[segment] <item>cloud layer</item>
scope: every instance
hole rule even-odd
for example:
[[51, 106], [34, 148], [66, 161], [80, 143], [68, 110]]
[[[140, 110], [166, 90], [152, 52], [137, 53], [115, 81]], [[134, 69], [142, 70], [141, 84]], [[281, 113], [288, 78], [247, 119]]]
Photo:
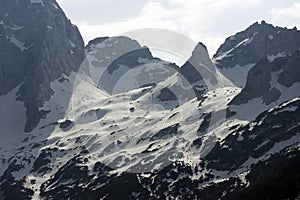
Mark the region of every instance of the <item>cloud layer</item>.
[[133, 0], [129, 1], [121, 0], [57, 0], [70, 18], [79, 28], [86, 42], [96, 37], [119, 35], [130, 30], [145, 28], [160, 28], [167, 29], [178, 32], [187, 36], [196, 42], [201, 41], [207, 46], [211, 57], [225, 39], [225, 38], [235, 33], [244, 29], [254, 22], [264, 20], [275, 25], [289, 27], [300, 26], [300, 4], [293, 0], [246, 0], [242, 1], [238, 0], [219, 0], [217, 1], [205, 0]]

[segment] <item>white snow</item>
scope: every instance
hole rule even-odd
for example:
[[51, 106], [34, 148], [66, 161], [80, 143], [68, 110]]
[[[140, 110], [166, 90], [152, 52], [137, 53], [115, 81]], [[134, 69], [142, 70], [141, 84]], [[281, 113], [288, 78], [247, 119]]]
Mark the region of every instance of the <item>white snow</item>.
[[71, 47], [75, 48], [76, 46], [69, 38], [69, 42], [71, 46]]
[[294, 107], [289, 107], [281, 110], [274, 113], [275, 114], [282, 112], [287, 112], [285, 111], [289, 112], [293, 112], [296, 111], [298, 107], [296, 106], [292, 106]]
[[284, 52], [279, 52], [278, 54], [274, 55], [268, 55], [267, 57], [269, 61], [269, 62], [273, 62], [276, 58], [283, 57], [287, 56], [286, 55], [286, 53]]
[[[225, 52], [221, 52], [216, 58], [214, 58], [213, 62], [218, 62], [218, 60], [222, 60], [223, 58], [232, 56], [231, 53], [233, 51], [242, 45], [245, 46], [249, 45], [251, 43], [258, 32], [256, 32], [249, 38], [247, 38], [242, 41], [236, 45], [236, 46], [229, 50]], [[232, 38], [231, 40], [233, 40]]]
[[240, 142], [244, 140], [244, 137], [241, 135], [240, 134], [237, 138], [237, 141]]
[[255, 32], [251, 37], [252, 38], [249, 38], [244, 41], [243, 40], [243, 45], [246, 46], [252, 42], [254, 38], [258, 33], [259, 32]]
[[247, 76], [249, 71], [255, 64], [249, 64], [244, 66], [236, 65], [235, 67], [231, 68], [225, 68], [219, 69], [221, 73], [225, 76], [230, 80], [238, 87], [243, 88], [245, 85], [247, 80]]
[[43, 0], [30, 0], [31, 2], [31, 4], [35, 4], [38, 3], [42, 4], [43, 7], [44, 5]]
[[255, 151], [266, 145], [270, 140], [266, 139], [268, 140], [266, 140], [262, 143], [259, 145], [254, 149]]
[[0, 96], [0, 128], [1, 132], [0, 137], [0, 142], [1, 146], [5, 145], [9, 146], [18, 143], [22, 140], [24, 132], [24, 129], [26, 117], [26, 111], [22, 102], [16, 100], [17, 97], [16, 94], [19, 88], [19, 86], [12, 90], [12, 91], [5, 95]]
[[0, 20], [0, 25], [4, 26], [4, 29], [8, 29], [7, 28], [11, 30], [15, 31], [19, 30], [23, 28], [23, 26], [18, 26], [13, 23], [10, 24], [12, 25], [6, 25], [3, 20]]
[[[37, 128], [31, 133], [24, 135], [23, 131], [25, 120], [25, 110], [22, 103], [14, 100], [17, 89], [6, 96], [0, 97], [0, 119], [6, 116], [5, 120], [0, 120], [0, 127], [9, 127], [15, 131], [16, 137], [9, 137], [12, 141], [7, 141], [8, 134], [13, 134], [10, 130], [1, 137], [0, 145], [4, 147], [4, 152], [1, 148], [1, 157], [8, 158], [14, 155], [22, 157], [35, 158], [42, 149], [57, 148], [65, 153], [58, 151], [51, 156], [51, 171], [43, 175], [29, 172], [32, 165], [18, 159], [18, 162], [23, 163], [25, 168], [13, 174], [17, 178], [21, 178], [25, 174], [31, 174], [26, 179], [25, 187], [35, 190], [34, 198], [39, 198], [40, 186], [57, 172], [58, 168], [63, 165], [74, 156], [80, 153], [82, 145], [89, 151], [87, 156], [89, 160], [84, 164], [90, 169], [89, 173], [93, 173], [92, 168], [96, 162], [101, 162], [116, 169], [111, 173], [121, 173], [130, 169], [136, 172], [145, 172], [143, 168], [135, 168], [141, 163], [145, 164], [149, 170], [162, 168], [176, 158], [177, 154], [182, 152], [183, 156], [179, 158], [187, 163], [198, 164], [200, 157], [205, 155], [213, 148], [216, 141], [221, 141], [230, 133], [229, 128], [235, 125], [244, 125], [259, 113], [273, 105], [264, 105], [261, 99], [254, 99], [243, 105], [230, 108], [237, 111], [238, 119], [231, 120], [225, 120], [227, 104], [240, 92], [240, 88], [233, 86], [229, 86], [215, 89], [205, 94], [206, 99], [201, 103], [194, 98], [190, 100], [182, 101], [179, 107], [170, 109], [163, 107], [155, 97], [163, 87], [168, 87], [180, 84], [177, 73], [153, 87], [139, 88], [132, 88], [128, 91], [120, 91], [116, 94], [110, 95], [96, 85], [97, 80], [103, 71], [94, 69], [99, 74], [93, 73], [93, 65], [90, 65], [92, 77], [87, 76], [85, 72], [81, 70], [77, 73], [72, 73], [70, 77], [64, 76], [64, 81], [55, 81], [51, 83], [51, 87], [56, 93], [45, 103], [42, 109], [51, 110], [45, 119], [41, 120]], [[199, 137], [197, 131], [203, 119], [203, 114], [212, 112], [212, 119], [207, 132], [203, 136], [203, 144], [200, 149], [193, 146], [191, 142]], [[37, 130], [41, 127], [52, 123], [64, 121], [66, 119], [72, 120], [75, 125], [68, 130], [63, 131], [59, 127], [54, 125]], [[287, 89], [279, 85], [274, 85], [284, 94], [279, 101], [284, 101], [284, 95], [288, 94], [287, 99], [295, 95], [295, 91], [299, 91], [298, 84]], [[153, 136], [163, 129], [174, 125], [179, 123], [178, 132], [153, 139]], [[132, 72], [131, 76], [136, 76], [143, 70], [151, 75], [151, 64], [146, 60], [138, 59], [146, 64]], [[219, 181], [229, 176], [229, 172], [221, 171], [215, 181]], [[33, 143], [41, 144], [43, 140], [47, 142], [40, 148], [34, 150], [30, 149]], [[25, 148], [17, 155], [17, 149], [8, 146], [15, 143]], [[245, 66], [241, 70], [245, 75], [253, 65]], [[18, 114], [19, 127], [14, 125], [16, 114]], [[7, 166], [6, 163], [0, 167], [0, 175]], [[272, 81], [276, 81], [278, 74], [273, 74]], [[29, 139], [21, 144], [21, 141], [26, 135]], [[163, 162], [156, 160], [161, 156], [165, 156]], [[96, 61], [94, 57], [90, 56], [88, 62]], [[125, 74], [123, 83], [131, 83], [124, 80], [129, 79]], [[155, 151], [151, 153], [140, 153], [146, 150]], [[36, 185], [31, 185], [30, 180], [36, 180]], [[119, 66], [124, 69], [131, 70], [126, 66]], [[245, 172], [239, 176], [244, 180]], [[239, 135], [238, 140], [243, 141], [243, 137]], [[220, 77], [225, 83], [227, 78]], [[118, 70], [112, 74], [123, 72]], [[144, 89], [150, 90], [145, 94]], [[134, 112], [129, 111], [134, 107]], [[118, 162], [114, 160], [120, 158]]]
[[[268, 105], [264, 102], [262, 98], [255, 98], [250, 100], [246, 103], [241, 105], [231, 105], [230, 108], [231, 111], [237, 112], [238, 113], [234, 116], [238, 118], [238, 119], [251, 121], [255, 119], [259, 113], [260, 114], [262, 112], [272, 108], [286, 101], [297, 98], [299, 95], [300, 88], [300, 84], [299, 82], [295, 82], [292, 86], [288, 87], [286, 87], [278, 83], [278, 75], [283, 71], [281, 70], [272, 73], [271, 76], [270, 84], [272, 87], [270, 90], [273, 88], [278, 89], [281, 94], [278, 100], [277, 100], [273, 102]], [[292, 110], [292, 108], [289, 109]]]
[[55, 4], [57, 3], [52, 3], [52, 4], [54, 8], [59, 9], [59, 7]]
[[0, 160], [6, 160], [6, 163], [0, 164], [0, 177], [8, 165], [7, 160], [12, 156], [14, 151], [13, 148], [19, 145], [25, 136], [24, 130], [26, 118], [26, 111], [22, 102], [16, 100], [16, 94], [19, 88], [19, 86], [7, 94], [0, 96], [0, 128], [1, 132], [0, 137]]
[[236, 40], [235, 36], [232, 36], [228, 39], [232, 40]]
[[9, 36], [11, 37], [7, 36], [6, 37], [8, 40], [22, 51], [29, 49], [29, 47], [25, 47], [25, 43], [24, 43], [20, 41], [14, 36]]
[[237, 113], [234, 117], [239, 119], [244, 120], [250, 121], [254, 120], [257, 116], [259, 114], [265, 110], [266, 110], [271, 107], [269, 106], [264, 104], [263, 100], [260, 98], [254, 98], [256, 99], [252, 99], [246, 103], [241, 105], [232, 105], [230, 106], [230, 110]]
[[[282, 108], [288, 105], [289, 104], [300, 100], [300, 97], [296, 97], [298, 98], [293, 98], [284, 103], [280, 105], [276, 106], [268, 111], [268, 112], [272, 112], [274, 110], [278, 108]], [[287, 109], [289, 109], [288, 107]]]
[[53, 27], [49, 25], [46, 26], [46, 27], [49, 31], [54, 29], [53, 28]]

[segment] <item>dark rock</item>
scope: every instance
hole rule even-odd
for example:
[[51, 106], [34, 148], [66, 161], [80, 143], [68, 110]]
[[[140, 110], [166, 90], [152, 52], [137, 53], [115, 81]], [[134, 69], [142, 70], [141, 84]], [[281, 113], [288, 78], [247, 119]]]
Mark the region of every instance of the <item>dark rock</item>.
[[72, 125], [74, 125], [73, 121], [69, 120], [65, 120], [64, 122], [59, 123], [59, 128], [60, 128], [65, 131], [70, 130], [68, 129], [72, 128]]
[[1, 0], [0, 16], [4, 16], [2, 25], [0, 25], [0, 72], [0, 95], [6, 94], [21, 83], [21, 86], [18, 91], [18, 100], [23, 101], [27, 110], [26, 113], [27, 119], [24, 131], [29, 132], [35, 128], [41, 118], [46, 115], [48, 111], [40, 110], [45, 101], [49, 100], [54, 91], [50, 88], [50, 83], [55, 80], [62, 77], [63, 73], [68, 77], [72, 71], [77, 71], [84, 58], [84, 44], [81, 36], [77, 28], [68, 20], [63, 12], [54, 0], [44, 1], [41, 3], [33, 3], [29, 0], [17, 1]]
[[[161, 60], [153, 57], [150, 51], [147, 47], [141, 47], [139, 43], [136, 41], [127, 37], [122, 36], [120, 37], [111, 37], [97, 38], [89, 43], [86, 47], [89, 56], [93, 56], [94, 59], [91, 61], [91, 65], [97, 69], [99, 74], [94, 81], [98, 83], [99, 86], [111, 94], [117, 94], [149, 85], [155, 85], [175, 73], [180, 68], [174, 64], [167, 62]], [[123, 80], [124, 76], [127, 80]]]
[[[260, 98], [260, 96], [267, 105], [279, 99], [282, 93], [273, 85], [271, 85], [271, 75], [275, 72], [281, 70], [278, 75], [278, 83], [287, 87], [291, 86], [295, 83], [300, 82], [300, 61], [299, 57], [300, 55], [300, 51], [296, 51], [292, 56], [288, 56], [280, 58], [278, 58], [271, 62], [265, 59], [260, 61], [249, 71], [246, 84], [241, 93], [236, 96], [230, 103], [232, 105], [240, 105], [246, 103], [250, 100], [254, 98]], [[299, 96], [295, 92], [294, 97]]]
[[[254, 64], [263, 59], [267, 58], [268, 55], [276, 55], [283, 52], [288, 55], [293, 53], [300, 48], [300, 31], [292, 29], [287, 29], [279, 27], [274, 27], [273, 25], [266, 23], [263, 20], [262, 23], [257, 23], [257, 22], [253, 24], [245, 30], [240, 32], [233, 36], [227, 38], [217, 51], [213, 58], [217, 66], [221, 68], [231, 68], [237, 65], [244, 66], [248, 64]], [[224, 57], [227, 51], [231, 51], [228, 55]], [[247, 39], [250, 39], [242, 44], [241, 43]]]

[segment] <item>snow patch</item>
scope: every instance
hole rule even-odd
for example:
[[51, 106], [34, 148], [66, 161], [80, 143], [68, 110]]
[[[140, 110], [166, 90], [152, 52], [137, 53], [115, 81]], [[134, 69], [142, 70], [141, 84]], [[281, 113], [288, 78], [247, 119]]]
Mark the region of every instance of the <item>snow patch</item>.
[[53, 7], [57, 9], [59, 9], [59, 7], [54, 3], [52, 3]]
[[37, 3], [42, 4], [43, 7], [44, 5], [43, 0], [31, 0], [31, 4], [36, 4]]
[[240, 142], [244, 140], [244, 137], [241, 135], [240, 134], [237, 138], [237, 141]]
[[69, 42], [71, 46], [71, 47], [75, 48], [76, 46], [70, 39]]
[[11, 37], [7, 36], [5, 37], [13, 44], [17, 47], [23, 52], [25, 50], [29, 49], [29, 47], [25, 47], [25, 43], [24, 43], [20, 41], [14, 36], [9, 36]]
[[286, 55], [286, 53], [285, 52], [281, 52], [275, 55], [268, 55], [267, 57], [269, 61], [269, 62], [273, 62], [276, 58], [282, 57], [285, 57]]
[[236, 46], [229, 50], [225, 52], [221, 52], [213, 61], [214, 62], [218, 62], [218, 60], [221, 60], [225, 58], [226, 57], [230, 57], [233, 55], [230, 53], [239, 47], [243, 45], [244, 46], [246, 46], [250, 44], [251, 43], [258, 32], [255, 32], [252, 36], [251, 38], [247, 38], [242, 41], [236, 45]]
[[4, 29], [9, 29], [15, 31], [19, 30], [23, 28], [23, 26], [18, 26], [12, 23], [11, 24], [10, 26], [5, 24], [3, 20], [1, 20], [0, 23], [0, 25], [4, 26]]
[[247, 77], [249, 70], [256, 64], [254, 64], [243, 65], [245, 66], [236, 65], [235, 67], [231, 68], [225, 68], [219, 69], [220, 72], [230, 80], [238, 87], [242, 88], [246, 85]]
[[252, 36], [251, 38], [246, 39], [243, 43], [244, 46], [246, 46], [252, 42], [254, 38], [257, 34], [259, 32], [255, 32]]
[[49, 31], [54, 29], [53, 28], [53, 27], [48, 25], [47, 27], [46, 25], [46, 27]]

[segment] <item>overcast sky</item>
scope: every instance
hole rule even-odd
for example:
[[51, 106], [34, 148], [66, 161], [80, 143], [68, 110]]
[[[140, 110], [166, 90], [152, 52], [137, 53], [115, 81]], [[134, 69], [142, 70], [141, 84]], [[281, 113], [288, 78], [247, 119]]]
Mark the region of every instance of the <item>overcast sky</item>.
[[167, 29], [178, 32], [185, 35], [198, 42], [202, 42], [207, 46], [211, 56], [215, 53], [218, 47], [224, 42], [225, 38], [239, 31], [243, 30], [256, 21], [266, 20], [266, 22], [279, 26], [292, 28], [295, 26], [300, 29], [300, 0], [213, 0], [122, 0], [58, 0], [58, 2], [72, 22], [78, 26], [86, 43], [90, 40], [102, 36], [112, 36], [136, 29], [145, 28], [160, 28]]

